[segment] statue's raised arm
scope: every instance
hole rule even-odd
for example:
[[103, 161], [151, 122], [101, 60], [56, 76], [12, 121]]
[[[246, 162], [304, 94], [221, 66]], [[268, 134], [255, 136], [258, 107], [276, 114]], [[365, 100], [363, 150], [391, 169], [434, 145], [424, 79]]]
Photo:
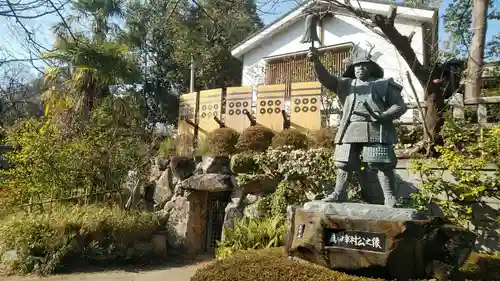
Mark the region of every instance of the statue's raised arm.
[[313, 63], [314, 71], [316, 75], [317, 78], [321, 84], [329, 90], [336, 93], [337, 91], [338, 82], [338, 78], [335, 76], [330, 74], [323, 65], [319, 59], [318, 52], [316, 48], [310, 48], [308, 53], [307, 54], [308, 59]]

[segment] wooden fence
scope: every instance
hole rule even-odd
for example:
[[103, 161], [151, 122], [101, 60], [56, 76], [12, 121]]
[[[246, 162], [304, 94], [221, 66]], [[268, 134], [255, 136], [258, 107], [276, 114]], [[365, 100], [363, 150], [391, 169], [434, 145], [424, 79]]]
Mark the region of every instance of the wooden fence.
[[[323, 102], [327, 91], [318, 82], [291, 83], [288, 87], [284, 84], [270, 85], [261, 85], [257, 87], [235, 87], [201, 91], [182, 95], [179, 116], [179, 133], [183, 147], [181, 151], [189, 154], [196, 145], [196, 141], [205, 137], [212, 131], [220, 127], [228, 127], [240, 132], [253, 125], [258, 124], [265, 126], [277, 132], [287, 128], [295, 128], [305, 132], [320, 129], [322, 125], [322, 117], [332, 112], [326, 112]], [[463, 118], [466, 106], [477, 106], [477, 119], [481, 129], [493, 126], [497, 122], [488, 122], [488, 106], [495, 104], [500, 105], [500, 96], [495, 96], [464, 99], [462, 94], [457, 94], [445, 102], [452, 108], [454, 118]], [[420, 109], [425, 109], [425, 103], [409, 103], [407, 108], [416, 110], [418, 115], [421, 115]]]

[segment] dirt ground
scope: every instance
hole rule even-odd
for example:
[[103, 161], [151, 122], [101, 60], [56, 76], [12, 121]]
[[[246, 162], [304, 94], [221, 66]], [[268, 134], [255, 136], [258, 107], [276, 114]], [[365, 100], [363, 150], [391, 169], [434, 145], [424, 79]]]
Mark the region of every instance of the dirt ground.
[[69, 274], [55, 275], [47, 277], [29, 276], [9, 276], [11, 277], [0, 276], [0, 281], [32, 281], [36, 280], [55, 281], [91, 281], [89, 280], [98, 281], [189, 281], [196, 271], [199, 268], [208, 263], [208, 261], [202, 261], [190, 265], [174, 264], [168, 264], [159, 266], [144, 268], [131, 268], [104, 270], [99, 271], [96, 269], [88, 269], [86, 272]]

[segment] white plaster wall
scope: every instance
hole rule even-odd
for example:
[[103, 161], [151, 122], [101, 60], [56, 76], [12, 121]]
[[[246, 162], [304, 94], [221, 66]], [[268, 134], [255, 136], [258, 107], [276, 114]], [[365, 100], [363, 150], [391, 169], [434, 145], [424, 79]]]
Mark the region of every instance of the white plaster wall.
[[[406, 76], [406, 71], [410, 71], [413, 83], [416, 89], [420, 101], [423, 101], [423, 91], [422, 87], [412, 73], [404, 60], [398, 53], [395, 47], [380, 36], [374, 33], [362, 24], [355, 18], [342, 15], [337, 15], [324, 21], [324, 46], [339, 44], [348, 42], [359, 43], [359, 47], [363, 49], [367, 49], [366, 42], [376, 45], [371, 54], [381, 56], [373, 58], [385, 71], [385, 77], [392, 77], [398, 82], [403, 85], [403, 96], [406, 102], [416, 102], [414, 95], [408, 83]], [[306, 50], [310, 47], [310, 44], [304, 44], [300, 43], [304, 32], [304, 17], [293, 24], [268, 39], [262, 44], [246, 53], [243, 58], [243, 67], [242, 86], [256, 86], [264, 83], [265, 57]], [[407, 35], [414, 31], [416, 32], [412, 41], [412, 46], [416, 53], [419, 60], [422, 62], [423, 58], [423, 40], [422, 29], [417, 22], [411, 22], [407, 20], [404, 22], [397, 22], [396, 26], [402, 35]], [[412, 110], [409, 110], [401, 119], [406, 122], [410, 122], [414, 119]]]

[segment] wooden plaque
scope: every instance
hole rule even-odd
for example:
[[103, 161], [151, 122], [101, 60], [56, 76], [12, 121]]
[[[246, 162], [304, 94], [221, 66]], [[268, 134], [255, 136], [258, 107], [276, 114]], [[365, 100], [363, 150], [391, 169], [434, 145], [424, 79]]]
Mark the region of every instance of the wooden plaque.
[[257, 102], [256, 118], [256, 122], [271, 129], [276, 132], [283, 131], [283, 124], [284, 120], [281, 112], [284, 108], [285, 84], [280, 85], [262, 85], [258, 87]]
[[179, 153], [182, 155], [187, 155], [191, 153], [193, 149], [194, 139], [194, 134], [195, 130], [193, 126], [189, 125], [186, 120], [192, 121], [190, 122], [195, 123], [195, 118], [197, 102], [197, 93], [189, 93], [180, 96], [179, 116], [178, 125], [178, 135], [179, 141], [178, 145]]
[[226, 97], [226, 108], [225, 117], [224, 121], [227, 127], [231, 128], [239, 132], [241, 132], [245, 129], [250, 126], [250, 122], [247, 116], [246, 117], [246, 112], [252, 112], [252, 86], [245, 86], [243, 87], [233, 87], [227, 88]]
[[301, 83], [293, 83], [291, 86], [290, 111], [291, 127], [297, 129], [304, 131], [311, 130], [317, 130], [321, 128], [321, 84], [318, 82], [305, 82]]
[[214, 116], [215, 117], [221, 118], [221, 107], [222, 89], [214, 89], [210, 90], [200, 91], [199, 104], [199, 123], [198, 138], [204, 138], [212, 131], [219, 128], [219, 124], [214, 120]]

